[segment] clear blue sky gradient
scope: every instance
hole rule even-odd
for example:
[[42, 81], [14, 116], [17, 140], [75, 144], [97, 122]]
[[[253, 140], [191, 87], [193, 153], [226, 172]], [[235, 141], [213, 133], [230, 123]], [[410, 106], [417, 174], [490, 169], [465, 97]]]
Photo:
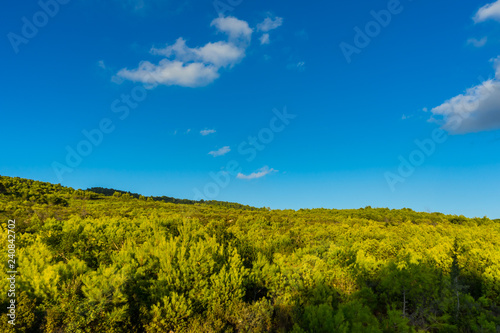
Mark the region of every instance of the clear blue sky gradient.
[[[41, 10], [37, 1], [7, 2], [0, 14], [1, 42], [0, 118], [3, 138], [0, 142], [0, 174], [30, 178], [83, 189], [94, 186], [111, 187], [149, 195], [162, 195], [193, 199], [197, 188], [202, 193], [213, 180], [210, 173], [219, 175], [225, 183], [206, 198], [274, 208], [358, 208], [363, 206], [398, 208], [407, 207], [417, 210], [500, 218], [500, 131], [494, 130], [449, 136], [407, 177], [391, 189], [385, 177], [387, 171], [397, 175], [401, 157], [407, 160], [418, 147], [413, 141], [429, 139], [440, 125], [429, 121], [431, 109], [496, 74], [490, 60], [500, 55], [500, 23], [493, 21], [475, 24], [472, 16], [489, 1], [450, 1], [401, 0], [402, 11], [392, 16], [389, 24], [347, 62], [339, 46], [342, 42], [354, 44], [355, 26], [362, 28], [373, 19], [370, 12], [387, 8], [388, 1], [243, 1], [226, 14], [247, 22], [254, 30], [244, 58], [234, 66], [220, 69], [220, 77], [208, 85], [200, 87], [165, 86], [147, 87], [147, 97], [122, 120], [112, 110], [112, 103], [142, 84], [126, 80], [116, 83], [116, 74], [123, 68], [134, 69], [143, 59], [156, 63], [162, 58], [149, 53], [152, 47], [163, 47], [183, 37], [191, 48], [224, 39], [210, 24], [218, 15], [211, 1], [120, 1], [74, 0], [60, 6], [59, 11], [15, 52], [8, 37], [9, 33], [22, 34], [23, 16], [30, 20]], [[98, 128], [101, 119], [111, 119], [114, 128], [79, 164], [60, 178], [54, 170], [54, 162], [65, 164], [67, 146], [75, 148], [85, 137], [81, 132]], [[295, 117], [250, 161], [238, 151], [238, 146], [270, 126], [274, 109], [282, 111], [284, 107]], [[257, 26], [267, 17], [282, 17], [283, 25], [269, 32], [270, 44], [260, 45]], [[236, 162], [242, 175], [269, 171], [265, 176], [248, 179], [225, 173], [229, 161]], [[477, 47], [467, 42], [470, 38], [480, 39], [487, 36], [487, 44]], [[227, 146], [232, 150], [226, 154], [215, 157], [207, 153]], [[204, 136], [199, 131], [214, 128], [215, 133]]]

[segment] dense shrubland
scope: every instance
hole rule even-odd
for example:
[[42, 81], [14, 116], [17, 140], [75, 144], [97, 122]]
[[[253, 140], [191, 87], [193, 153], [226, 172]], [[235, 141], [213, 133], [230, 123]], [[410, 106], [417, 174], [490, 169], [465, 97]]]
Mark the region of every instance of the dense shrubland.
[[[500, 332], [500, 223], [489, 219], [416, 212], [409, 209], [396, 210], [367, 208], [356, 210], [270, 210], [217, 202], [180, 204], [121, 192], [75, 190], [57, 185], [16, 178], [0, 177], [0, 215], [2, 219], [2, 235], [6, 235], [6, 222], [16, 218], [17, 304], [16, 331], [21, 332], [351, 332]], [[9, 331], [6, 314], [8, 284], [0, 283], [0, 301], [3, 311], [0, 325], [3, 331]], [[1, 250], [0, 260], [7, 264], [7, 251]], [[0, 239], [3, 249], [7, 249], [7, 236]]]

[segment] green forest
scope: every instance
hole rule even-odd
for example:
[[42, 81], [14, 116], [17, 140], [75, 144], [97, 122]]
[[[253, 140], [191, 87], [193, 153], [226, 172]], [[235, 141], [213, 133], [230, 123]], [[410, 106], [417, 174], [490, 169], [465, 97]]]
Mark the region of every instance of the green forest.
[[[138, 194], [101, 188], [81, 190], [43, 182], [1, 176], [0, 180], [1, 260], [4, 266], [0, 297], [2, 311], [1, 332], [291, 332], [500, 332], [500, 221], [485, 217], [479, 218], [382, 208], [274, 210], [216, 201], [200, 202], [162, 197], [145, 197]], [[9, 290], [8, 269], [9, 252], [8, 220], [15, 220], [16, 310], [15, 326], [8, 323]]]

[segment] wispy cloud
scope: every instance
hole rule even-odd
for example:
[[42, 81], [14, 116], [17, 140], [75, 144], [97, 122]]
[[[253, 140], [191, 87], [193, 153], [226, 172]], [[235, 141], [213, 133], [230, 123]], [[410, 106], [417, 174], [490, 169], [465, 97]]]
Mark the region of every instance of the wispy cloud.
[[243, 179], [248, 180], [257, 179], [265, 176], [271, 173], [276, 172], [278, 171], [273, 169], [266, 166], [265, 166], [248, 175], [246, 175], [242, 173], [238, 173], [237, 176], [238, 179]]
[[270, 43], [270, 36], [269, 31], [273, 30], [279, 27], [283, 24], [283, 18], [279, 17], [275, 17], [273, 18], [269, 16], [262, 21], [262, 22], [257, 25], [257, 31], [262, 32], [263, 32], [262, 36], [259, 38], [261, 45], [271, 44]]
[[214, 157], [222, 156], [226, 154], [231, 151], [231, 150], [229, 146], [225, 146], [217, 150], [209, 152], [208, 154], [213, 156]]
[[[451, 133], [460, 134], [490, 130], [496, 129], [500, 129], [500, 57], [493, 60], [495, 69], [495, 78], [486, 80], [475, 86], [466, 90], [464, 94], [457, 95], [431, 110], [433, 117], [430, 121], [436, 121], [442, 123], [442, 128]], [[434, 118], [436, 115], [438, 119]]]
[[205, 86], [211, 83], [219, 77], [221, 68], [231, 68], [245, 57], [245, 52], [251, 40], [252, 31], [247, 22], [233, 17], [220, 17], [211, 21], [211, 26], [215, 27], [217, 31], [227, 35], [227, 40], [208, 43], [200, 47], [188, 47], [184, 38], [178, 38], [174, 44], [159, 48], [152, 47], [150, 54], [166, 57], [155, 64], [148, 61], [143, 61], [134, 69], [124, 68], [117, 73], [118, 77], [136, 82], [140, 82], [150, 85], [176, 85], [186, 87], [196, 87]]
[[275, 29], [279, 27], [283, 24], [283, 18], [279, 17], [276, 17], [272, 18], [269, 16], [256, 26], [258, 31], [267, 32]]
[[470, 45], [471, 45], [477, 48], [483, 47], [487, 42], [487, 37], [484, 37], [479, 40], [475, 38], [471, 38], [467, 40], [467, 44]]
[[205, 130], [201, 130], [200, 133], [202, 136], [206, 136], [210, 134], [216, 133], [216, 130], [214, 129], [203, 129]]
[[292, 70], [299, 70], [297, 71], [301, 72], [305, 70], [305, 63], [304, 61], [300, 61], [295, 63], [290, 63], [287, 65], [287, 69]]
[[261, 45], [270, 44], [270, 40], [269, 35], [270, 34], [266, 33], [264, 34], [259, 38]]
[[500, 21], [500, 0], [498, 0], [494, 2], [486, 5], [480, 8], [473, 18], [476, 23], [483, 22], [490, 19]]
[[97, 64], [100, 68], [105, 69], [106, 69], [106, 68], [105, 64], [103, 60], [99, 60]]

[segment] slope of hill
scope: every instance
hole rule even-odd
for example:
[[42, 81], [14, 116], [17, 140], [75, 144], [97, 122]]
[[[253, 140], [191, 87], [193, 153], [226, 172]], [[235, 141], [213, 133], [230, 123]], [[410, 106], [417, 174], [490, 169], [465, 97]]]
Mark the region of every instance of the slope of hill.
[[[237, 204], [197, 202], [174, 203], [177, 199], [165, 197], [146, 198], [136, 194], [104, 189], [85, 191], [20, 178], [0, 177], [0, 215], [2, 219], [1, 260], [7, 265], [9, 259], [15, 261], [16, 330], [22, 332], [357, 332], [498, 332], [500, 324], [500, 223], [489, 219], [416, 212], [410, 209], [394, 210], [368, 207], [356, 210], [305, 209], [296, 211], [258, 209]], [[0, 304], [4, 312], [0, 324], [3, 331], [14, 331], [5, 314], [11, 298], [8, 294], [10, 283], [0, 283]], [[8, 240], [8, 220], [15, 220], [15, 241]], [[8, 247], [15, 248], [15, 256], [9, 257]], [[1, 281], [8, 281], [5, 268]]]

